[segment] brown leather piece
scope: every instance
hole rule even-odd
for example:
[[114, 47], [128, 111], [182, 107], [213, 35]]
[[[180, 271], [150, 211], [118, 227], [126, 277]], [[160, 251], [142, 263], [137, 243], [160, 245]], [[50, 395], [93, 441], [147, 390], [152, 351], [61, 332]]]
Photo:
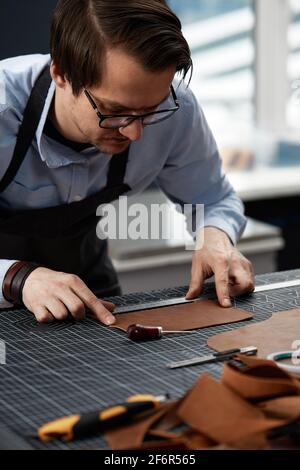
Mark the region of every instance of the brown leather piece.
[[192, 450], [200, 450], [207, 449], [213, 447], [218, 444], [207, 437], [199, 433], [195, 432], [195, 430], [189, 429], [179, 434], [173, 433], [168, 431], [164, 431], [157, 429], [148, 431], [148, 436], [159, 437], [163, 439], [173, 440], [173, 442], [183, 442], [186, 448]]
[[182, 420], [178, 417], [177, 412], [178, 409], [184, 399], [184, 398], [178, 400], [172, 404], [166, 412], [159, 420], [156, 424], [156, 429], [158, 430], [165, 431], [167, 432], [180, 425]]
[[265, 430], [258, 432], [251, 435], [246, 436], [241, 439], [237, 440], [234, 444], [235, 449], [238, 450], [261, 450], [266, 448], [268, 443], [268, 442]]
[[286, 397], [282, 397], [267, 401], [259, 403], [259, 407], [267, 417], [276, 419], [293, 420], [300, 419], [300, 396], [290, 396]]
[[158, 437], [162, 438], [163, 439], [178, 439], [178, 434], [163, 430], [157, 429], [153, 429], [155, 430], [149, 430], [148, 433], [149, 436]]
[[136, 420], [124, 426], [119, 427], [106, 432], [105, 434], [105, 438], [109, 446], [113, 450], [120, 450], [138, 448], [141, 446], [147, 433], [151, 426], [173, 407], [173, 403], [162, 403], [159, 408], [150, 413], [146, 413]]
[[193, 450], [197, 450], [208, 449], [216, 446], [217, 444], [216, 442], [201, 434], [192, 429], [188, 429], [181, 434], [181, 438], [185, 444], [188, 449]]
[[300, 308], [291, 310], [275, 313], [268, 320], [236, 329], [232, 331], [218, 334], [210, 338], [207, 342], [208, 346], [218, 351], [239, 347], [244, 347], [252, 345], [258, 347], [258, 356], [265, 359], [269, 354], [277, 351], [290, 350], [293, 342], [298, 339], [297, 335], [300, 330]]
[[[113, 450], [136, 449], [148, 450], [211, 449], [257, 449], [276, 448], [276, 442], [268, 440], [269, 430], [293, 422], [300, 418], [300, 380], [283, 371], [272, 361], [263, 360], [256, 358], [237, 355], [234, 360], [225, 364], [222, 380], [218, 382], [207, 374], [202, 375], [191, 389], [180, 399], [175, 402], [161, 404], [159, 408], [143, 414], [135, 421], [107, 433], [106, 437], [109, 445]], [[283, 442], [280, 438], [277, 445], [281, 446]], [[179, 425], [179, 431], [173, 429]], [[238, 367], [243, 360], [243, 367]], [[145, 441], [147, 436], [151, 441]]]
[[251, 313], [241, 310], [233, 308], [223, 308], [216, 301], [208, 300], [201, 300], [186, 304], [140, 311], [116, 315], [116, 322], [111, 326], [126, 331], [129, 325], [134, 324], [139, 324], [147, 326], [160, 326], [165, 330], [176, 330], [181, 331], [190, 330], [248, 320], [254, 318]]
[[179, 451], [184, 451], [189, 450], [186, 446], [184, 441], [180, 438], [176, 439], [153, 442], [146, 442], [144, 443], [139, 447], [131, 449], [132, 450], [147, 451], [153, 451], [151, 452], [160, 451], [166, 451], [170, 452]]
[[224, 444], [233, 444], [237, 445], [249, 436], [259, 434], [273, 427], [282, 423], [283, 421], [267, 420], [259, 409], [252, 405], [222, 384], [206, 374], [201, 377], [183, 402], [178, 411], [178, 415], [192, 428], [216, 442]]
[[264, 360], [257, 362], [257, 359], [245, 357], [241, 355], [237, 355], [243, 362], [248, 364], [247, 368], [243, 370], [237, 369], [229, 363], [225, 364], [222, 376], [222, 383], [242, 397], [251, 400], [264, 400], [268, 398], [275, 398], [281, 396], [292, 395], [296, 395], [300, 394], [300, 382], [289, 374], [279, 368], [275, 362]]

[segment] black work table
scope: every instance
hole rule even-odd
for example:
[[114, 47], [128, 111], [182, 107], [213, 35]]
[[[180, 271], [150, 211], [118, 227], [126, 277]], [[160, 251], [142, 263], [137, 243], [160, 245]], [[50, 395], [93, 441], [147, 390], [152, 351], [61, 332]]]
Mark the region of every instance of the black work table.
[[[0, 365], [0, 425], [6, 425], [21, 436], [33, 433], [41, 424], [65, 415], [94, 410], [125, 400], [128, 396], [138, 393], [149, 393], [160, 395], [168, 392], [173, 399], [182, 396], [204, 371], [215, 377], [219, 377], [223, 365], [214, 364], [171, 370], [166, 368], [166, 364], [171, 361], [191, 358], [197, 355], [205, 354], [210, 350], [206, 346], [207, 338], [215, 334], [267, 319], [273, 312], [300, 307], [300, 286], [253, 294], [234, 301], [235, 306], [252, 312], [255, 318], [250, 321], [199, 330], [194, 334], [167, 336], [159, 340], [143, 343], [134, 343], [127, 339], [126, 335], [118, 330], [105, 327], [89, 319], [78, 323], [70, 322], [39, 325], [25, 309], [4, 311], [0, 312], [0, 339], [6, 342], [6, 365]], [[57, 441], [46, 446], [37, 441], [33, 444], [36, 448], [78, 449], [105, 448], [106, 444], [102, 437], [95, 437], [67, 444]], [[257, 285], [273, 283], [300, 278], [300, 270], [257, 276]], [[187, 287], [159, 291], [160, 297], [177, 297], [185, 294]], [[133, 294], [115, 299], [115, 303], [134, 302]], [[214, 296], [214, 290], [209, 285], [204, 292], [206, 298]], [[153, 299], [157, 294], [142, 294], [145, 299]]]

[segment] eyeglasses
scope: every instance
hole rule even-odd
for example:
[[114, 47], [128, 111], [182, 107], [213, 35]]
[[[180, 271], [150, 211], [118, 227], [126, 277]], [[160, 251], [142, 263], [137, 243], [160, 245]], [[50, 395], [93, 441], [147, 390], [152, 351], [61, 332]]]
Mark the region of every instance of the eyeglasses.
[[95, 111], [99, 119], [99, 127], [107, 129], [115, 129], [124, 128], [128, 126], [137, 120], [140, 120], [143, 126], [152, 125], [163, 121], [171, 117], [178, 110], [180, 106], [174, 89], [171, 84], [171, 92], [175, 105], [174, 107], [167, 109], [163, 109], [148, 113], [139, 115], [130, 115], [121, 114], [107, 115], [103, 115], [99, 110], [91, 94], [84, 88], [84, 92], [89, 101], [91, 105]]

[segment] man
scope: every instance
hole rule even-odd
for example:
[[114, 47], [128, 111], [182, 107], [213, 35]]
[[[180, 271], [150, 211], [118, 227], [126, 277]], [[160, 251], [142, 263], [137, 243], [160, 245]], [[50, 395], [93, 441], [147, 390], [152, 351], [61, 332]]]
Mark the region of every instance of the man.
[[179, 84], [173, 79], [177, 72], [186, 76], [192, 64], [188, 45], [182, 35], [180, 22], [163, 0], [60, 0], [54, 13], [51, 35], [51, 56], [35, 55], [8, 59], [0, 62], [0, 209], [0, 278], [3, 288], [2, 306], [24, 303], [40, 322], [63, 320], [70, 314], [76, 319], [82, 319], [88, 311], [105, 324], [114, 323], [113, 305], [98, 298], [119, 293], [118, 281], [107, 254], [107, 244], [96, 237], [96, 210], [99, 205], [110, 202], [122, 195], [135, 193], [144, 189], [155, 180], [172, 200], [180, 203], [205, 204], [204, 246], [194, 253], [188, 299], [197, 296], [201, 291], [204, 280], [214, 274], [219, 302], [223, 307], [230, 306], [230, 296], [253, 290], [254, 283], [251, 265], [234, 246], [245, 225], [242, 205], [222, 172], [217, 147], [201, 110], [192, 93], [184, 83]]

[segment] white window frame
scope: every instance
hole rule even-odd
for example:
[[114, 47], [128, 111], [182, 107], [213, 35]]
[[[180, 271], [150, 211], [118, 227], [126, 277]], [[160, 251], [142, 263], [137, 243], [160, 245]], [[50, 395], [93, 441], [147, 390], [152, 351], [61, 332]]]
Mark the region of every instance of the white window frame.
[[253, 39], [255, 47], [255, 57], [253, 67], [254, 78], [255, 82], [254, 103], [254, 125], [261, 130], [264, 130], [279, 133], [285, 132], [288, 128], [287, 121], [287, 107], [289, 98], [292, 90], [289, 89], [288, 70], [289, 47], [288, 42], [288, 36], [291, 14], [289, 0], [252, 0], [255, 17], [254, 35]]
[[278, 132], [281, 132], [287, 129], [287, 115], [286, 111], [289, 94], [287, 71], [288, 53], [288, 31], [290, 19], [290, 8], [288, 0], [254, 0], [256, 19], [255, 35], [256, 51], [255, 69], [256, 91], [255, 96], [256, 124], [261, 129]]

